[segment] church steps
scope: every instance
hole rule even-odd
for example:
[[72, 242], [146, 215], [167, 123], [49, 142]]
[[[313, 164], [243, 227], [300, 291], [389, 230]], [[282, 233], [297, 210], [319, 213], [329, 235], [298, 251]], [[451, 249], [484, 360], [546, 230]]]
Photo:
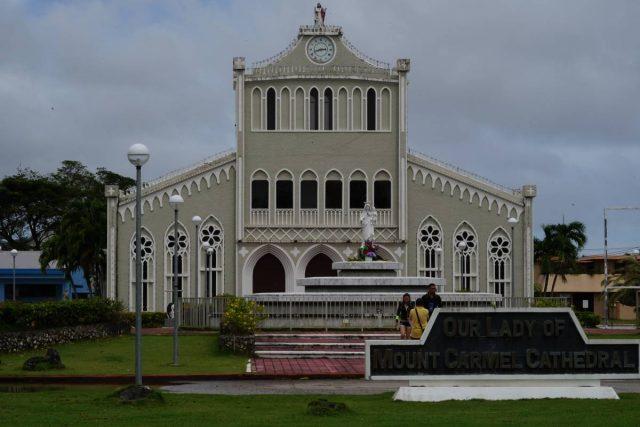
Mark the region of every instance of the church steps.
[[256, 357], [263, 358], [364, 358], [364, 351], [311, 351], [307, 350], [303, 351], [282, 351], [274, 350], [262, 351], [260, 350], [255, 352]]

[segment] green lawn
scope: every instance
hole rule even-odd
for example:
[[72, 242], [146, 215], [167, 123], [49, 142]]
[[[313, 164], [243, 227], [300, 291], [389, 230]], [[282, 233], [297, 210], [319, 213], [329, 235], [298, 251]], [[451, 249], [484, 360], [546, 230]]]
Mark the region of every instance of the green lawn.
[[[126, 374], [134, 374], [134, 336], [122, 336], [118, 337], [53, 346], [59, 351], [66, 369], [45, 371], [29, 372], [20, 369], [25, 360], [35, 355], [44, 355], [47, 349], [15, 354], [0, 354], [0, 376], [19, 375], [35, 375]], [[143, 374], [244, 373], [247, 358], [217, 352], [217, 335], [186, 335], [180, 337], [180, 366], [176, 367], [169, 365], [172, 361], [172, 336], [143, 336]]]
[[587, 334], [587, 336], [591, 339], [640, 339], [640, 334]]
[[620, 401], [548, 400], [509, 402], [472, 401], [464, 402], [422, 403], [392, 402], [390, 393], [371, 396], [327, 396], [331, 401], [345, 402], [350, 410], [347, 414], [327, 417], [316, 417], [306, 414], [307, 403], [319, 396], [283, 395], [228, 396], [164, 394], [165, 402], [134, 406], [122, 404], [110, 396], [112, 388], [75, 388], [57, 390], [17, 393], [0, 393], [3, 408], [0, 412], [0, 425], [170, 425], [277, 426], [413, 426], [516, 425], [520, 426], [549, 425], [575, 426], [600, 425], [614, 426], [637, 425], [640, 418], [640, 394], [625, 394]]

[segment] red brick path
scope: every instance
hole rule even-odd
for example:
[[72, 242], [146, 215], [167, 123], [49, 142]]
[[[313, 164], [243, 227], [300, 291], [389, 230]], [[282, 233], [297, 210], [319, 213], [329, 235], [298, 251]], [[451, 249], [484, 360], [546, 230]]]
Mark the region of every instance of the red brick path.
[[252, 373], [277, 376], [282, 375], [286, 376], [291, 375], [337, 375], [341, 374], [364, 375], [364, 359], [355, 358], [351, 359], [309, 358], [310, 359], [300, 358], [274, 359], [262, 358], [253, 358], [251, 362]]

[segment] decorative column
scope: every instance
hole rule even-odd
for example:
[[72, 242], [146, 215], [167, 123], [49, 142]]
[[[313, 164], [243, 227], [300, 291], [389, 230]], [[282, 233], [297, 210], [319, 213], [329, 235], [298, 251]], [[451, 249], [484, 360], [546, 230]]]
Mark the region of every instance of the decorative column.
[[399, 81], [398, 86], [398, 186], [397, 190], [398, 198], [398, 229], [400, 241], [405, 241], [407, 237], [407, 211], [406, 188], [407, 184], [406, 180], [407, 168], [407, 86], [408, 84], [407, 75], [410, 69], [410, 59], [398, 59], [396, 67]]
[[524, 198], [524, 208], [522, 226], [522, 237], [524, 258], [523, 263], [523, 280], [524, 288], [523, 293], [525, 297], [533, 297], [533, 279], [534, 259], [533, 236], [533, 200], [537, 194], [537, 187], [534, 185], [524, 185], [522, 188], [522, 194]]
[[236, 116], [236, 136], [237, 140], [236, 159], [236, 236], [234, 250], [236, 285], [236, 295], [242, 295], [242, 290], [241, 277], [237, 254], [239, 247], [239, 243], [242, 242], [244, 235], [244, 125], [245, 119], [244, 115], [245, 107], [245, 57], [233, 57], [233, 64]]
[[[113, 299], [118, 298], [117, 291], [117, 236], [119, 189], [118, 185], [105, 185], [105, 196], [107, 199], [107, 230], [106, 279], [105, 287], [101, 291], [101, 296]], [[128, 251], [126, 255], [128, 256]]]

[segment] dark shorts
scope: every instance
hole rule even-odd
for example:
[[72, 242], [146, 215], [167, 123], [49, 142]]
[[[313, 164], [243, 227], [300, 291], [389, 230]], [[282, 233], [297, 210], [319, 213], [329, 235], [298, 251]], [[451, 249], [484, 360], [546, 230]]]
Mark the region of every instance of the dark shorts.
[[410, 327], [411, 325], [409, 321], [402, 321], [402, 320], [398, 323], [401, 323], [399, 324], [406, 327]]

